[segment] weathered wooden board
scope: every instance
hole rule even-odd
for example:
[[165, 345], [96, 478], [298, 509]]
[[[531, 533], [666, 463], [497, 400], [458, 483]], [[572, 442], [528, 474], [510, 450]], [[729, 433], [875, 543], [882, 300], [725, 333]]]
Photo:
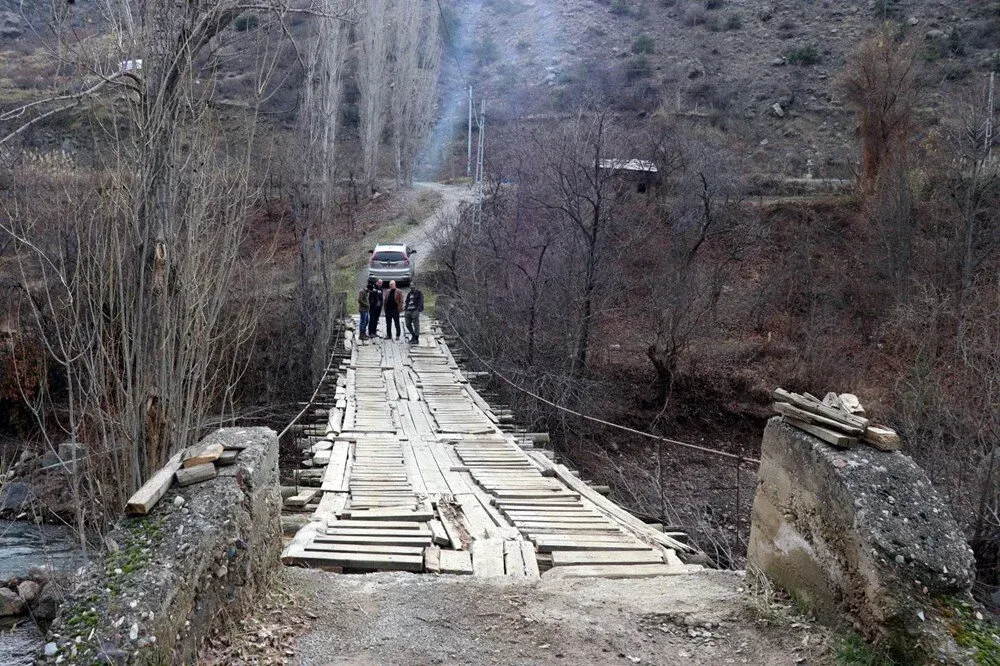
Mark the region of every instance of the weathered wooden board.
[[206, 463], [198, 465], [192, 467], [177, 469], [175, 473], [177, 480], [178, 486], [186, 486], [195, 483], [210, 480], [216, 478], [217, 474], [217, 470], [215, 466], [211, 461]]
[[498, 539], [481, 539], [473, 542], [471, 547], [473, 570], [474, 575], [478, 577], [499, 577], [504, 575], [505, 568], [504, 559], [504, 542]]
[[129, 498], [127, 505], [128, 512], [137, 515], [145, 515], [157, 503], [173, 484], [175, 473], [181, 466], [182, 452], [178, 452], [168, 460], [167, 464], [158, 471]]
[[213, 463], [221, 456], [225, 449], [222, 444], [206, 444], [204, 445], [198, 445], [188, 448], [182, 457], [182, 468], [188, 468], [209, 463]]
[[570, 578], [597, 577], [617, 579], [636, 578], [644, 578], [682, 574], [687, 572], [687, 570], [664, 564], [631, 564], [627, 565], [601, 565], [579, 566], [564, 566], [554, 567], [542, 575], [543, 578]]
[[552, 551], [552, 566], [566, 566], [612, 564], [624, 565], [629, 564], [664, 564], [663, 557], [652, 550], [636, 551]]
[[441, 573], [450, 574], [471, 575], [473, 572], [472, 554], [467, 551], [462, 551], [442, 550], [440, 553], [440, 561]]

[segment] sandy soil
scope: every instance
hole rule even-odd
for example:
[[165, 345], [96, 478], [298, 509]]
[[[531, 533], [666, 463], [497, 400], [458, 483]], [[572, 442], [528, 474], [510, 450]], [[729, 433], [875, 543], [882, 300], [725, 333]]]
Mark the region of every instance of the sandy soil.
[[292, 647], [289, 663], [350, 665], [375, 664], [773, 664], [828, 663], [824, 631], [805, 621], [785, 621], [773, 627], [749, 606], [742, 573], [716, 572], [641, 580], [543, 580], [530, 583], [462, 577], [402, 574], [340, 575], [301, 569], [287, 569], [282, 573], [283, 583], [303, 594], [302, 608], [312, 620]]

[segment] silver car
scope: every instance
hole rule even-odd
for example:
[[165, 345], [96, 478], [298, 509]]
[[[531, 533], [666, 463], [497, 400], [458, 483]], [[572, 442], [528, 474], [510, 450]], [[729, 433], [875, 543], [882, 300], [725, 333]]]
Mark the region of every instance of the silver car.
[[410, 284], [414, 275], [414, 255], [417, 251], [404, 244], [379, 244], [372, 250], [368, 270], [368, 283], [381, 279], [386, 285], [391, 280], [395, 280], [398, 286], [405, 286]]

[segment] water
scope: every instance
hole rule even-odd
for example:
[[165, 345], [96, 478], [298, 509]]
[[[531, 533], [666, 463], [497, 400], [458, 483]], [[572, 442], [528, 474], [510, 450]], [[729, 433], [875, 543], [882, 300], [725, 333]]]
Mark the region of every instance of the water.
[[[83, 562], [78, 546], [78, 539], [69, 527], [60, 525], [36, 524], [30, 522], [0, 520], [0, 581], [14, 577], [25, 578], [32, 567], [46, 566], [56, 571], [71, 572]], [[29, 618], [15, 618], [0, 622], [0, 664], [7, 666], [21, 666], [33, 663], [33, 656], [42, 644], [43, 635]]]

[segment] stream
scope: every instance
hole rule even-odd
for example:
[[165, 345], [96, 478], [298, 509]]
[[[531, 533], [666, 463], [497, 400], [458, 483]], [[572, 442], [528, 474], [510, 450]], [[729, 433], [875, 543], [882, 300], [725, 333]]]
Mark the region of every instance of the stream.
[[[47, 566], [57, 571], [71, 572], [83, 563], [75, 533], [68, 526], [43, 524], [39, 525], [25, 521], [0, 520], [0, 580], [6, 580], [12, 577], [25, 577], [30, 569], [37, 566]], [[42, 644], [43, 636], [30, 618], [18, 618], [16, 622], [0, 618], [0, 664], [7, 666], [16, 666], [32, 664], [34, 654]]]

